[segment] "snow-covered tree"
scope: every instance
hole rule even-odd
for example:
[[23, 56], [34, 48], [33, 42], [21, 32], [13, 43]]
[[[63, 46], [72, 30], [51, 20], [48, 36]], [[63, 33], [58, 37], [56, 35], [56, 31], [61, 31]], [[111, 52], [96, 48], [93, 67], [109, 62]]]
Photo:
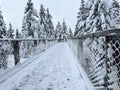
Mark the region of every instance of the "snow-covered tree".
[[[112, 7], [112, 3], [108, 3], [108, 1], [107, 0], [103, 0], [102, 2], [101, 0], [101, 8], [100, 6], [101, 11], [102, 25], [102, 29], [103, 31], [109, 29], [116, 28], [116, 26], [114, 22], [110, 17], [110, 8]], [[112, 2], [111, 0], [110, 2]]]
[[47, 38], [49, 38], [53, 39], [54, 37], [54, 28], [52, 20], [52, 17], [49, 12], [49, 9], [47, 9], [47, 13], [46, 17], [47, 29], [48, 27], [47, 32]]
[[[9, 27], [7, 33], [7, 38], [12, 39], [14, 39], [15, 34], [14, 36], [14, 30], [11, 24], [12, 23], [9, 23]], [[13, 43], [10, 41], [8, 41], [9, 47], [9, 54], [12, 54], [13, 50]]]
[[39, 38], [47, 38], [47, 27], [46, 18], [46, 14], [45, 9], [41, 3], [39, 15]]
[[[39, 23], [38, 22], [38, 14], [36, 9], [34, 7], [34, 3], [33, 5], [32, 0], [28, 0], [27, 5], [25, 9], [23, 21], [22, 26], [22, 38], [27, 38], [31, 39], [32, 38], [38, 38]], [[22, 42], [22, 45], [21, 45], [25, 54], [25, 57], [28, 57], [29, 52], [30, 54], [30, 50], [34, 45], [35, 47], [35, 43], [32, 41], [26, 41]]]
[[7, 33], [7, 37], [10, 38], [14, 38], [14, 30], [10, 22], [9, 27]]
[[[7, 68], [7, 64], [8, 50], [8, 43], [5, 41], [0, 41], [0, 68], [6, 69]], [[6, 27], [3, 17], [1, 10], [0, 11], [0, 38], [2, 39], [6, 38]]]
[[87, 21], [86, 25], [87, 23], [87, 26], [85, 32], [85, 33], [88, 32], [86, 33], [91, 33], [96, 32], [101, 30], [100, 26], [101, 27], [99, 24], [101, 24], [100, 10], [100, 6], [101, 0], [94, 0], [94, 3], [92, 7], [91, 8], [89, 16], [87, 19], [86, 23]]
[[26, 29], [26, 22], [25, 15], [22, 21], [22, 38], [27, 38], [28, 36], [28, 31]]
[[17, 28], [16, 30], [16, 34], [15, 35], [18, 40], [20, 38], [20, 34]]
[[6, 37], [6, 26], [4, 21], [3, 18], [1, 10], [0, 11], [0, 38], [2, 38]]
[[[75, 36], [83, 34], [86, 28], [86, 20], [89, 14], [89, 12], [92, 6], [92, 2], [94, 1], [88, 0], [90, 1], [86, 2], [83, 0], [81, 0], [81, 4], [79, 10], [77, 18], [78, 20], [76, 26], [76, 28], [74, 34]], [[87, 3], [87, 4], [86, 5], [86, 3]]]
[[30, 37], [33, 38], [36, 36], [34, 36], [34, 32], [37, 32], [38, 30], [38, 20], [37, 22], [38, 14], [36, 8], [35, 10], [32, 2], [32, 0], [28, 0], [27, 5], [25, 9], [24, 15], [25, 14], [23, 19], [22, 30], [22, 31], [24, 35], [23, 34], [24, 38]]
[[69, 37], [73, 37], [73, 33], [70, 27], [69, 28]]
[[61, 33], [62, 29], [62, 26], [60, 22], [58, 22], [56, 26], [55, 33], [56, 31], [55, 35], [56, 39], [57, 39], [61, 40], [62, 38], [60, 37], [62, 37]]
[[102, 31], [116, 27], [115, 26], [114, 21], [111, 19], [110, 14], [110, 10], [112, 6], [112, 4], [107, 2], [107, 0], [89, 0], [87, 1], [81, 0], [81, 4], [78, 14], [78, 18], [77, 16], [78, 20], [76, 25], [76, 29], [74, 35], [75, 33], [75, 36], [79, 35], [92, 33], [100, 31]]
[[110, 15], [112, 19], [118, 17], [119, 13], [120, 6], [118, 1], [117, 0], [113, 0], [112, 5], [112, 7], [110, 9], [110, 14], [112, 15]]
[[113, 0], [112, 5], [112, 7], [110, 9], [110, 17], [115, 23], [118, 29], [120, 26], [120, 4], [117, 0]]
[[108, 6], [106, 1], [102, 0], [94, 0], [94, 3], [91, 8], [89, 16], [87, 19], [87, 23], [86, 24], [87, 26], [85, 30], [86, 35], [88, 33], [92, 33], [100, 31], [102, 31], [113, 28], [115, 27], [114, 23], [110, 18], [109, 9], [110, 11], [110, 5]]
[[57, 26], [56, 24], [56, 28], [55, 33], [56, 31], [55, 35], [56, 39], [61, 40], [59, 41], [63, 40], [66, 41], [68, 36], [69, 36], [66, 23], [65, 24], [65, 20], [63, 20], [62, 26], [60, 22], [58, 22]]
[[68, 32], [67, 27], [65, 20], [63, 20], [62, 26], [62, 30], [61, 34], [62, 32], [61, 36], [62, 34], [62, 39], [66, 41], [68, 36]]

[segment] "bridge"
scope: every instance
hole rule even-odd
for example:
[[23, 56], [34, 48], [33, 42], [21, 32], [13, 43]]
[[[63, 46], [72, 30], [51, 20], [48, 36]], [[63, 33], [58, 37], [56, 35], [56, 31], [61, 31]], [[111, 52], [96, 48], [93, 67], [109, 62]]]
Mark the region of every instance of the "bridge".
[[[0, 41], [2, 42], [9, 41], [13, 43], [14, 51], [15, 67], [9, 70], [3, 74], [0, 78], [0, 90], [4, 89], [5, 90], [17, 90], [74, 90], [72, 89], [78, 90], [82, 90], [80, 89], [87, 90], [119, 90], [120, 88], [120, 31], [119, 29], [115, 29], [113, 30], [108, 30], [100, 32], [90, 34], [86, 35], [82, 35], [78, 37], [72, 37], [67, 40], [67, 42], [58, 42], [58, 40], [31, 39], [1, 39]], [[36, 53], [37, 54], [33, 57], [27, 58], [31, 59], [21, 64], [17, 64], [20, 62], [20, 58], [19, 47], [20, 42], [31, 42], [29, 41], [34, 41], [34, 47], [30, 48], [29, 48], [28, 52], [32, 52]], [[44, 47], [42, 51], [44, 52], [41, 52], [40, 46], [43, 45]], [[32, 55], [29, 53], [28, 56]]]

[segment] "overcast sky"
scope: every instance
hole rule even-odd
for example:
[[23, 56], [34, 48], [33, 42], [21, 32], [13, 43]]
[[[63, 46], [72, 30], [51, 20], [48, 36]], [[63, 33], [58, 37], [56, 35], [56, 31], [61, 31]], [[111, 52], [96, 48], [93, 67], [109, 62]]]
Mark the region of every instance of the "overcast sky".
[[[73, 28], [74, 30], [75, 26], [77, 19], [76, 20], [78, 10], [80, 5], [80, 0], [32, 0], [32, 1], [34, 4], [35, 10], [36, 8], [39, 12], [41, 2], [44, 6], [44, 8], [49, 8], [50, 10], [50, 12], [53, 17], [53, 21], [54, 25], [56, 25], [58, 21], [62, 22], [64, 18], [65, 20], [67, 24], [67, 25], [71, 26], [72, 30]], [[26, 4], [28, 0], [0, 0], [0, 6], [3, 13], [4, 19], [8, 27], [8, 25], [10, 21], [15, 29], [18, 28], [20, 30], [21, 30], [23, 15], [24, 17], [24, 10], [26, 6]]]

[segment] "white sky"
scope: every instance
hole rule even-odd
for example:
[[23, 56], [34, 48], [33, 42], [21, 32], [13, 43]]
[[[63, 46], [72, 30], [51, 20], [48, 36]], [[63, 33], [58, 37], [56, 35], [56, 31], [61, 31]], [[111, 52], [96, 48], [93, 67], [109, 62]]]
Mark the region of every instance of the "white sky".
[[[54, 26], [56, 25], [58, 21], [62, 22], [64, 18], [65, 20], [67, 24], [67, 25], [71, 26], [72, 29], [76, 28], [75, 27], [75, 25], [77, 21], [76, 16], [77, 18], [77, 12], [78, 14], [80, 4], [80, 0], [32, 0], [32, 1], [34, 4], [35, 9], [37, 9], [39, 13], [39, 11], [41, 3], [44, 5], [44, 8], [49, 8], [50, 10], [51, 15], [53, 16], [53, 20]], [[24, 17], [24, 10], [26, 6], [26, 4], [28, 0], [0, 0], [0, 6], [3, 13], [4, 19], [8, 27], [9, 22], [11, 22], [15, 30], [17, 27], [20, 31], [21, 30], [23, 15]]]

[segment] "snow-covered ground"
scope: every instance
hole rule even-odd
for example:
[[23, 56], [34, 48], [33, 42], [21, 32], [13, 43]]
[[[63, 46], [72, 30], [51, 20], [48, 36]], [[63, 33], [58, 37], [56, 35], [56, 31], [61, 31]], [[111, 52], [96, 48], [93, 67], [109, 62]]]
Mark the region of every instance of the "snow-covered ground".
[[[5, 69], [0, 69], [0, 77], [6, 72], [8, 71], [15, 66], [14, 59], [14, 55], [9, 55], [8, 58], [8, 63], [7, 67], [9, 68]], [[20, 63], [21, 63], [25, 62], [28, 58], [20, 58]]]
[[[14, 67], [15, 65], [14, 59], [14, 55], [9, 55], [8, 60], [8, 67], [9, 69]], [[28, 59], [26, 58], [20, 58], [20, 63], [22, 63], [26, 61]]]
[[[18, 72], [12, 75], [7, 79], [4, 81], [0, 83], [0, 90], [94, 90], [94, 89], [86, 75], [86, 74], [83, 69], [77, 61], [75, 57], [68, 46], [68, 44], [66, 43], [59, 43], [54, 46], [55, 47], [50, 48], [44, 52], [39, 55], [35, 56], [37, 57], [33, 62], [32, 60], [34, 59], [32, 57], [30, 61], [29, 59], [29, 62], [32, 61], [31, 63], [19, 70], [18, 71]], [[11, 73], [10, 71], [8, 74]], [[16, 68], [18, 68], [17, 66]]]

